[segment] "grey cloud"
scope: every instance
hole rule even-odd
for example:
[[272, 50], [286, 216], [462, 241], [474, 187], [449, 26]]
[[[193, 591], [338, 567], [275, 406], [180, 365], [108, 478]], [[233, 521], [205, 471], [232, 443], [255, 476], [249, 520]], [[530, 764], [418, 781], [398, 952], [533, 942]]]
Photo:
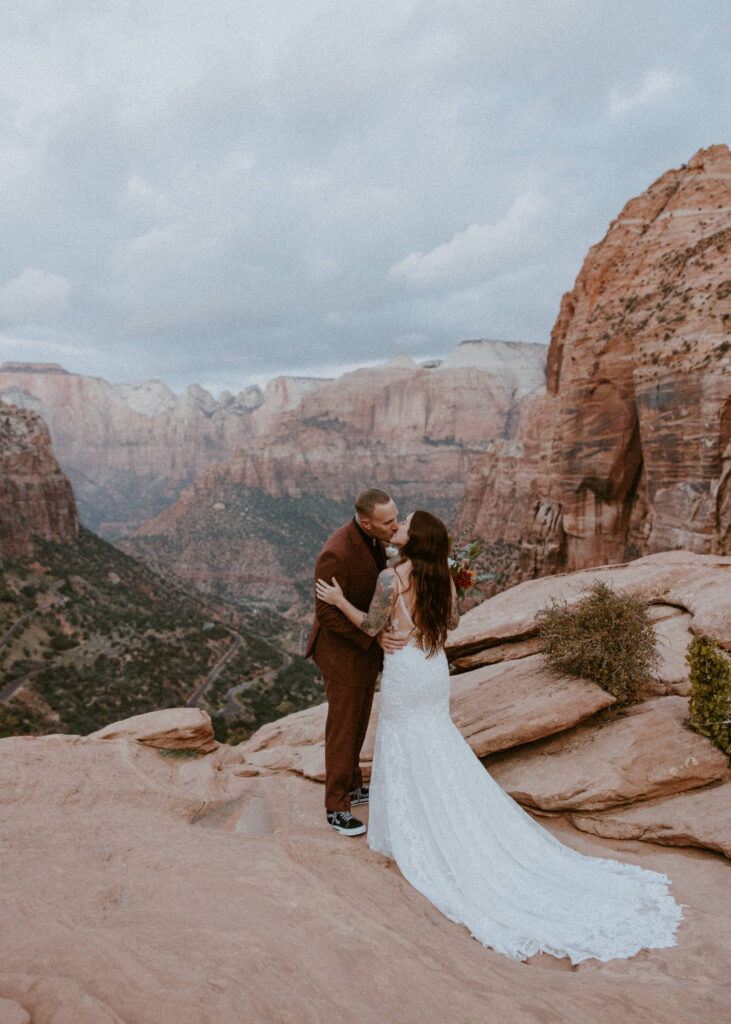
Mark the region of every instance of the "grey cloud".
[[16, 4], [0, 46], [0, 143], [8, 156], [0, 170], [0, 230], [6, 242], [0, 261], [0, 298], [30, 267], [69, 284], [65, 300], [45, 304], [45, 319], [33, 323], [17, 302], [5, 303], [6, 333], [0, 352], [17, 351], [26, 338], [29, 358], [42, 359], [38, 346], [65, 353], [68, 368], [117, 378], [162, 376], [174, 387], [227, 376], [234, 392], [255, 376], [393, 355], [401, 348], [432, 354], [449, 351], [463, 337], [490, 336], [547, 341], [562, 292], [570, 288], [588, 247], [598, 240], [626, 200], [702, 146], [725, 140], [728, 105], [726, 6], [722, 3], [556, 1], [398, 0], [380, 7], [332, 0], [270, 0], [270, 4], [159, 0], [91, 9], [79, 2]]

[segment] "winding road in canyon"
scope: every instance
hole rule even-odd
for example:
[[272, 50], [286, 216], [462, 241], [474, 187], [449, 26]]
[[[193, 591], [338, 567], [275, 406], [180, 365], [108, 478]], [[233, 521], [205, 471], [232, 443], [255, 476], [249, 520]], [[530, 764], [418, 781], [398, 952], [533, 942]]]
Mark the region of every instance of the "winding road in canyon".
[[206, 691], [218, 677], [227, 664], [233, 659], [238, 652], [243, 642], [243, 638], [239, 632], [228, 628], [229, 633], [235, 638], [233, 643], [198, 687], [191, 698], [187, 702], [189, 706], [197, 707], [198, 702]]

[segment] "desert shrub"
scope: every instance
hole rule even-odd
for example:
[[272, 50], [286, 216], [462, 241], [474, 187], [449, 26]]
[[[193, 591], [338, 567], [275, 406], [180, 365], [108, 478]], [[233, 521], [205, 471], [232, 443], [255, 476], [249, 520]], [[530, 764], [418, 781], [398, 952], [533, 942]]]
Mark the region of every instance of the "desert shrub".
[[550, 665], [558, 671], [590, 679], [617, 698], [618, 703], [625, 704], [636, 701], [642, 687], [653, 680], [658, 658], [655, 629], [648, 615], [644, 602], [625, 593], [615, 591], [605, 583], [596, 580], [581, 599], [570, 607], [565, 601], [552, 600], [551, 606], [540, 613], [540, 635], [544, 643], [544, 654]]
[[210, 639], [217, 639], [228, 638], [230, 634], [228, 629], [220, 623], [216, 623], [206, 630], [206, 636]]
[[223, 713], [214, 713], [210, 715], [214, 735], [214, 739], [220, 743], [224, 743], [227, 742], [228, 734], [228, 727], [226, 717]]
[[50, 645], [54, 651], [62, 651], [69, 650], [78, 646], [78, 641], [62, 633], [56, 633], [50, 637]]
[[724, 656], [716, 640], [708, 635], [697, 635], [689, 644], [686, 655], [686, 660], [690, 667], [691, 696], [689, 704], [690, 723], [694, 731], [706, 736], [727, 754], [731, 754], [731, 665]]
[[[16, 735], [39, 734], [49, 731], [49, 726], [44, 720], [42, 714], [29, 708], [22, 704], [13, 702], [9, 705], [0, 703], [0, 739]], [[57, 732], [57, 727], [50, 726]]]
[[9, 709], [0, 705], [0, 738], [4, 738], [19, 734], [23, 731], [19, 716]]

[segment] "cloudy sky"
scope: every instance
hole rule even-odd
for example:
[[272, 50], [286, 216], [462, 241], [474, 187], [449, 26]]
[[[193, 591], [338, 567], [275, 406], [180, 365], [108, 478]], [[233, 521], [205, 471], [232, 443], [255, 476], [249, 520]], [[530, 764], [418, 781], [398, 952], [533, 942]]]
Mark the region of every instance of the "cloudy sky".
[[462, 339], [484, 337], [547, 342], [562, 293], [571, 287], [588, 247], [600, 239], [627, 199], [704, 146], [731, 141], [728, 5], [720, 0], [328, 0], [4, 0], [0, 20], [0, 359], [60, 362], [69, 370], [125, 381], [155, 377], [178, 389], [196, 381], [216, 392], [286, 372], [318, 373], [407, 352], [415, 357], [446, 354]]

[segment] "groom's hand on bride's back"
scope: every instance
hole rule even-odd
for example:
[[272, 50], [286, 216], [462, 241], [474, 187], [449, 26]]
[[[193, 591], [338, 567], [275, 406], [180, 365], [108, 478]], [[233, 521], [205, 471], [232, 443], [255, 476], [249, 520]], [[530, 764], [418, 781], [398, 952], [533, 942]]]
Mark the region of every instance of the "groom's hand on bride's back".
[[384, 653], [391, 654], [401, 649], [407, 645], [408, 641], [408, 637], [399, 637], [387, 629], [383, 629], [376, 637], [378, 643], [382, 648]]

